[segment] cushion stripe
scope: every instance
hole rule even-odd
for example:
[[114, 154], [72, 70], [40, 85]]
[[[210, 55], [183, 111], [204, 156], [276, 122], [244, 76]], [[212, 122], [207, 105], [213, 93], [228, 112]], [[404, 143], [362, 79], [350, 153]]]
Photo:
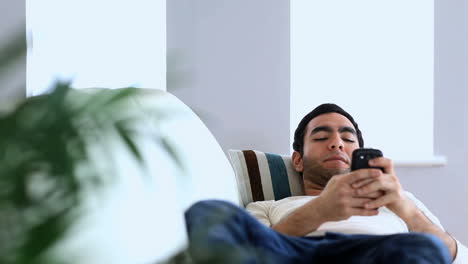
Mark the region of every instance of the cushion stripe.
[[304, 194], [304, 190], [302, 178], [298, 172], [296, 172], [292, 164], [291, 158], [289, 157], [287, 158], [283, 156], [283, 161], [285, 165], [287, 171], [288, 177], [288, 181], [290, 185], [291, 195], [295, 196], [302, 195]]
[[264, 196], [262, 186], [260, 175], [260, 171], [259, 171], [257, 158], [253, 150], [247, 150], [243, 152], [246, 161], [248, 173], [249, 175], [250, 183], [252, 194], [253, 201], [262, 201], [264, 200]]
[[230, 150], [229, 154], [234, 170], [235, 168], [236, 177], [241, 203], [245, 206], [252, 201], [251, 191], [249, 179], [245, 176], [249, 174], [248, 173], [244, 156], [241, 151], [234, 151]]
[[264, 152], [254, 151], [257, 157], [261, 180], [264, 197], [265, 200], [273, 200], [275, 199], [273, 191], [273, 187], [272, 184], [270, 171], [265, 153]]
[[280, 155], [268, 153], [265, 154], [267, 158], [270, 169], [271, 176], [274, 195], [276, 200], [278, 200], [291, 196], [290, 188], [288, 178], [287, 171], [282, 158]]

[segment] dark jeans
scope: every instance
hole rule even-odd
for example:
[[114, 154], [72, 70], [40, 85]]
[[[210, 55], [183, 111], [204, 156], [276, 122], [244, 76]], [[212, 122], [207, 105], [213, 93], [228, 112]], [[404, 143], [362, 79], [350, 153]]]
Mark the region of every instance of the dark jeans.
[[185, 214], [189, 240], [189, 250], [192, 260], [196, 263], [279, 263], [283, 264], [288, 263], [390, 263], [394, 264], [411, 263], [451, 263], [448, 250], [439, 239], [431, 235], [419, 233], [405, 233], [390, 235], [349, 235], [338, 233], [328, 233], [324, 236], [318, 237], [294, 237], [281, 234], [263, 225], [242, 208], [223, 201], [210, 200], [199, 202], [190, 207]]

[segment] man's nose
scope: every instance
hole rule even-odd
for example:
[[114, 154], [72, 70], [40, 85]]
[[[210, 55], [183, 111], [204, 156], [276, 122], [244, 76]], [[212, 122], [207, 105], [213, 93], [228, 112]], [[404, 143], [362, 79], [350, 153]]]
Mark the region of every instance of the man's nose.
[[332, 150], [336, 149], [343, 150], [344, 146], [344, 143], [340, 136], [334, 136], [330, 142], [329, 147]]

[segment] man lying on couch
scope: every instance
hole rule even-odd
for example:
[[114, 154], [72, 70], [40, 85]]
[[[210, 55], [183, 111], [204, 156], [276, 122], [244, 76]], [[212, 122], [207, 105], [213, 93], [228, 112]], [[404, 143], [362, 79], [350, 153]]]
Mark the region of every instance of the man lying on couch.
[[202, 201], [191, 207], [186, 214], [187, 227], [190, 240], [190, 253], [195, 262], [214, 260], [220, 263], [452, 263], [468, 263], [468, 260], [457, 257], [457, 251], [463, 250], [465, 255], [467, 249], [444, 231], [437, 218], [419, 201], [409, 193], [404, 191], [395, 173], [391, 160], [383, 157], [372, 159], [368, 165], [384, 169], [362, 169], [350, 172], [351, 154], [355, 149], [364, 146], [363, 138], [357, 124], [351, 115], [335, 104], [324, 104], [317, 107], [303, 118], [295, 131], [293, 147], [294, 151], [292, 158], [294, 168], [302, 174], [305, 196], [294, 196], [276, 201], [253, 202], [247, 206], [248, 213], [236, 206], [220, 201]]

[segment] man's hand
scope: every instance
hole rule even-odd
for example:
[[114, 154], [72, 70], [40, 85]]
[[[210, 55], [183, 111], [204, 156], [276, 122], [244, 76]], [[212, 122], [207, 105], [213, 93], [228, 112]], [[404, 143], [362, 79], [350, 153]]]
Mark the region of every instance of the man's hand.
[[303, 205], [286, 218], [272, 227], [275, 230], [284, 234], [296, 236], [302, 236], [314, 231], [323, 223], [329, 221], [335, 221], [344, 220], [354, 215], [369, 216], [378, 214], [378, 209], [368, 209], [364, 208], [365, 204], [370, 202], [375, 199], [380, 197], [384, 194], [379, 191], [369, 193], [366, 195], [356, 195], [356, 190], [351, 187], [352, 184], [364, 180], [374, 180], [381, 176], [382, 172], [377, 169], [370, 169], [355, 171], [347, 174], [337, 175], [333, 176], [318, 197]]
[[456, 256], [457, 246], [455, 241], [452, 237], [430, 221], [417, 207], [413, 202], [406, 197], [397, 177], [394, 172], [393, 166], [391, 160], [382, 157], [369, 160], [369, 166], [383, 167], [385, 172], [381, 175], [372, 179], [363, 179], [350, 185], [355, 189], [356, 194], [365, 196], [380, 191], [384, 193], [381, 197], [365, 203], [364, 208], [369, 209], [373, 209], [385, 206], [392, 211], [402, 219], [408, 227], [409, 231], [416, 232], [422, 232], [432, 234], [438, 237], [448, 248], [453, 260]]
[[[384, 173], [379, 176], [372, 179], [364, 179], [350, 185], [354, 188], [357, 195], [364, 196], [380, 191], [384, 194], [382, 196], [374, 200], [364, 204], [363, 208], [370, 209], [376, 209], [380, 207], [385, 206], [403, 219], [411, 215], [415, 214], [418, 209], [405, 195], [402, 187], [396, 175], [395, 176], [393, 165], [391, 160], [383, 157], [376, 158], [369, 161], [369, 165], [371, 166], [384, 168]], [[363, 170], [369, 170], [368, 168]]]
[[323, 218], [324, 221], [334, 221], [345, 220], [354, 215], [365, 216], [372, 216], [378, 214], [378, 207], [365, 207], [365, 205], [373, 202], [377, 199], [381, 199], [383, 193], [378, 188], [374, 191], [368, 191], [358, 194], [352, 185], [356, 183], [371, 182], [376, 182], [381, 177], [382, 173], [379, 169], [367, 169], [365, 170], [358, 170], [347, 174], [337, 175], [332, 177], [320, 195], [316, 198], [317, 206], [317, 210]]

